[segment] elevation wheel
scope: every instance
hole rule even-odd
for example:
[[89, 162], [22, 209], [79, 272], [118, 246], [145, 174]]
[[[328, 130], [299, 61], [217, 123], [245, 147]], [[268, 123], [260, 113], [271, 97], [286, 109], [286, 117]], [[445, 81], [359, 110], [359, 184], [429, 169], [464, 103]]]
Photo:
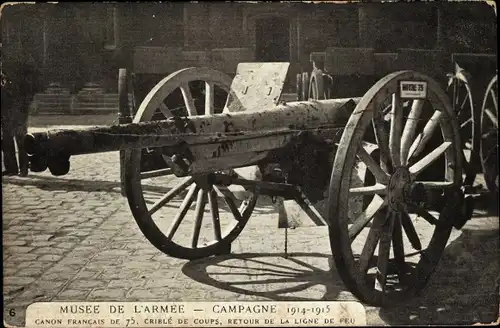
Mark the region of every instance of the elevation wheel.
[[497, 76], [494, 76], [486, 90], [481, 110], [481, 129], [480, 152], [481, 163], [484, 175], [485, 181], [489, 190], [494, 193], [498, 194], [499, 187], [498, 164], [498, 93]]
[[322, 70], [318, 69], [314, 69], [311, 74], [308, 93], [309, 95], [309, 99], [316, 100], [322, 100], [327, 99], [326, 97], [324, 85], [324, 80]]
[[[424, 75], [411, 71], [402, 71], [388, 75], [375, 84], [362, 98], [350, 118], [343, 133], [335, 159], [330, 182], [328, 221], [331, 247], [337, 269], [342, 279], [351, 292], [362, 301], [376, 306], [386, 306], [406, 300], [422, 288], [439, 261], [452, 231], [454, 215], [447, 214], [455, 208], [462, 182], [461, 148], [458, 124], [454, 117], [449, 99], [435, 81]], [[363, 163], [376, 179], [374, 185], [358, 187], [351, 182], [358, 162]], [[372, 197], [361, 213], [351, 210], [354, 198]], [[365, 149], [366, 142], [374, 139], [379, 151], [379, 158], [374, 158]], [[405, 94], [400, 93], [401, 85], [411, 86]], [[385, 106], [389, 99], [390, 107]], [[409, 96], [423, 98], [405, 98]]]
[[[245, 226], [256, 204], [257, 196], [253, 194], [238, 197], [225, 185], [214, 184], [213, 173], [180, 178], [170, 175], [144, 177], [141, 173], [141, 149], [127, 151], [125, 165], [125, 189], [131, 211], [143, 234], [156, 248], [170, 256], [189, 260], [207, 257], [213, 255], [229, 253], [231, 242], [238, 236]], [[223, 111], [232, 80], [221, 72], [205, 68], [187, 68], [171, 74], [159, 82], [149, 93], [141, 104], [134, 119], [134, 123], [149, 121], [161, 113], [164, 117], [208, 115]], [[234, 174], [234, 171], [216, 172], [227, 175]], [[219, 92], [226, 95], [218, 100], [216, 96]], [[203, 85], [201, 92], [192, 87]]]
[[332, 99], [332, 91], [333, 80], [332, 76], [324, 72], [320, 69], [315, 69], [312, 71], [309, 86], [309, 99], [315, 100], [319, 100]]

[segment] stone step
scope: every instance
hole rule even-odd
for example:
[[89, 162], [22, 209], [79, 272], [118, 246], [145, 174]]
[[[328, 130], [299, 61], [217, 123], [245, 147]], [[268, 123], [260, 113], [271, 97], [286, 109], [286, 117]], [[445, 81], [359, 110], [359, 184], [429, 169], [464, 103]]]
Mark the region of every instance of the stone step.
[[[75, 100], [79, 102], [98, 103], [117, 103], [119, 102], [119, 98], [117, 97], [94, 97], [96, 96], [87, 97], [77, 96]], [[128, 97], [129, 103], [132, 99], [132, 97]]]
[[[117, 97], [120, 95], [117, 93], [100, 93], [95, 96], [104, 96], [113, 97]], [[80, 91], [76, 95], [90, 96], [93, 94], [89, 93]], [[131, 92], [130, 94], [129, 92], [129, 97], [132, 96]]]
[[[118, 99], [119, 98], [119, 94], [115, 93], [107, 93], [99, 94], [85, 93], [81, 93], [81, 92], [75, 95], [78, 97], [94, 97], [111, 98], [115, 99], [114, 98]], [[132, 97], [132, 94], [129, 94], [129, 98]]]
[[38, 93], [34, 95], [36, 96], [34, 97], [45, 99], [70, 99], [72, 95], [68, 94], [52, 94]]
[[87, 114], [104, 113], [102, 112], [111, 113], [118, 113], [118, 108], [109, 107], [103, 108], [80, 107], [79, 107], [78, 108], [74, 108], [72, 111], [72, 113], [76, 114], [80, 113], [81, 114]]
[[39, 102], [37, 103], [39, 108], [42, 107], [50, 107], [57, 108], [61, 107], [68, 108], [70, 107], [70, 103], [53, 103], [43, 102]]
[[69, 90], [64, 90], [50, 89], [46, 89], [43, 94], [52, 95], [61, 95], [65, 96], [70, 95], [70, 94]]
[[91, 93], [104, 94], [105, 92], [103, 88], [81, 88], [83, 89], [78, 92], [81, 93]]
[[69, 109], [69, 107], [63, 108], [45, 108], [43, 107], [38, 109], [37, 114], [57, 114], [55, 113], [64, 114], [68, 114], [72, 112]]
[[[117, 107], [117, 109], [119, 105], [118, 102], [85, 102], [77, 101], [76, 103], [75, 101], [75, 106], [79, 106], [90, 107]], [[130, 101], [129, 100], [129, 106], [133, 104]]]
[[69, 101], [64, 101], [66, 102], [60, 101], [37, 101], [35, 102], [39, 105], [48, 106], [65, 106], [69, 107], [71, 104], [71, 102]]
[[[82, 105], [94, 107], [118, 107], [119, 105], [119, 100], [117, 99], [88, 99], [76, 98], [75, 101], [75, 106]], [[129, 105], [133, 104], [132, 103], [132, 99], [130, 97], [128, 100]]]
[[103, 93], [104, 91], [104, 89], [102, 85], [98, 83], [90, 82], [91, 83], [87, 83], [83, 86], [82, 91], [87, 91]]
[[37, 105], [40, 107], [70, 107], [71, 102], [37, 102]]
[[52, 111], [41, 111], [37, 112], [37, 115], [68, 115], [73, 114], [67, 110], [54, 110]]

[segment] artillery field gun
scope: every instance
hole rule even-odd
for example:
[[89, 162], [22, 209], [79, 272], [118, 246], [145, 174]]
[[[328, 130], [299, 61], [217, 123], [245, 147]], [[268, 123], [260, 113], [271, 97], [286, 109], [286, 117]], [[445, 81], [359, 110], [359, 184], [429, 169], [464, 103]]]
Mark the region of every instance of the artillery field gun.
[[[454, 226], [459, 230], [472, 215], [472, 198], [467, 195], [460, 126], [447, 95], [433, 79], [414, 71], [399, 71], [383, 77], [361, 97], [291, 102], [279, 101], [289, 63], [241, 63], [233, 80], [219, 72], [204, 68], [189, 68], [178, 71], [161, 80], [149, 93], [139, 107], [132, 123], [78, 130], [51, 131], [26, 135], [25, 147], [29, 154], [32, 171], [50, 170], [55, 176], [69, 173], [69, 156], [119, 150], [123, 153], [123, 177], [124, 189], [133, 215], [144, 235], [156, 248], [173, 257], [192, 259], [230, 253], [231, 244], [247, 224], [260, 195], [277, 196], [296, 201], [313, 221], [328, 225], [332, 253], [340, 276], [354, 295], [368, 304], [384, 306], [407, 299], [422, 288], [438, 263]], [[188, 84], [201, 81], [204, 85], [204, 99], [197, 105]], [[222, 90], [228, 93], [224, 107], [214, 105], [217, 101], [215, 94]], [[178, 205], [177, 216], [161, 215], [161, 209]], [[175, 237], [180, 234], [193, 236], [187, 246]], [[433, 230], [430, 239], [418, 235], [419, 229]], [[155, 166], [146, 165], [145, 158], [155, 153]], [[181, 101], [184, 112], [176, 110], [176, 101]], [[194, 203], [194, 216], [186, 215]], [[170, 189], [164, 189], [173, 182], [178, 183]], [[146, 195], [152, 191], [157, 193], [153, 198]]]

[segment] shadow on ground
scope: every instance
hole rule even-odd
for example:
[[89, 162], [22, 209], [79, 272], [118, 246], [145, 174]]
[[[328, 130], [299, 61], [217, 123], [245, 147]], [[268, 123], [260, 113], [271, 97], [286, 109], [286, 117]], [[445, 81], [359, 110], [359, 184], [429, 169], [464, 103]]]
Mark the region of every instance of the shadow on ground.
[[[61, 190], [70, 191], [95, 192], [104, 192], [121, 193], [121, 189], [120, 182], [116, 181], [96, 180], [72, 179], [67, 179], [50, 176], [43, 176], [37, 175], [23, 178], [15, 176], [11, 177], [3, 177], [2, 183], [7, 184], [11, 184], [23, 186], [28, 185], [34, 186], [42, 190], [51, 191]], [[254, 210], [253, 215], [271, 214], [276, 212], [270, 197], [260, 196], [257, 205]], [[144, 193], [153, 193], [161, 196], [169, 192], [172, 188], [160, 186], [143, 184], [142, 187]], [[224, 210], [230, 211], [225, 202], [219, 202], [219, 207]], [[164, 205], [170, 207], [178, 207], [181, 205], [176, 202], [171, 202]], [[180, 193], [179, 197], [185, 197], [187, 193], [187, 189]], [[153, 200], [146, 199], [146, 203], [153, 205]]]
[[[499, 311], [499, 244], [498, 229], [472, 230], [465, 228], [460, 236], [449, 244], [445, 250], [439, 266], [420, 295], [403, 304], [389, 308], [379, 308], [379, 315], [383, 322], [393, 325], [463, 324], [488, 323], [497, 320]], [[330, 255], [318, 253], [294, 253], [285, 258], [284, 253], [243, 253], [209, 258], [186, 263], [182, 269], [183, 273], [197, 282], [236, 293], [264, 297], [274, 301], [339, 300], [356, 300], [346, 289], [338, 275]], [[307, 263], [312, 258], [328, 259], [329, 270]], [[322, 285], [320, 289], [304, 296], [300, 293], [316, 285]], [[272, 289], [271, 285], [282, 287]], [[261, 290], [256, 290], [256, 284]]]
[[[25, 178], [11, 177], [5, 177], [3, 182], [18, 185], [31, 185], [43, 190], [51, 191], [58, 190], [74, 191], [93, 192], [111, 192], [120, 193], [120, 182], [116, 181], [95, 180], [73, 179], [67, 179], [48, 176], [29, 176]], [[167, 193], [171, 188], [159, 186], [142, 185], [144, 191], [159, 193]]]
[[483, 217], [489, 215], [498, 217], [499, 213], [499, 205], [498, 196], [492, 193], [486, 192], [475, 198], [473, 218], [478, 217]]
[[187, 262], [181, 270], [184, 274], [197, 282], [243, 295], [250, 295], [262, 297], [277, 301], [287, 301], [314, 300], [310, 297], [296, 295], [318, 285], [327, 287], [321, 300], [334, 300], [341, 291], [345, 291], [345, 288], [327, 283], [337, 278], [335, 270], [325, 270], [309, 263], [303, 258], [318, 260], [327, 260], [331, 268], [331, 256], [319, 253], [295, 253], [286, 254], [282, 253], [246, 253], [225, 255]]
[[473, 230], [464, 229], [462, 235], [448, 245], [437, 269], [431, 277], [426, 287], [419, 296], [411, 300], [406, 304], [389, 309], [380, 309], [380, 317], [389, 324], [451, 324], [458, 325], [478, 323], [489, 323], [498, 319], [499, 313], [499, 245], [498, 230]]
[[24, 178], [14, 177], [4, 177], [2, 182], [17, 185], [31, 185], [43, 190], [52, 191], [59, 190], [93, 192], [120, 192], [120, 182], [113, 181], [95, 180], [71, 179], [60, 178], [49, 176], [29, 176]]

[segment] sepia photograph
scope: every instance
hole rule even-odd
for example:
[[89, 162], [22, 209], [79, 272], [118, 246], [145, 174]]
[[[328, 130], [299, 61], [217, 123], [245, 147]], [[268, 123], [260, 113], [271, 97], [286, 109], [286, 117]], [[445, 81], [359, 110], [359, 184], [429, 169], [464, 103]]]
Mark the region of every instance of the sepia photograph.
[[259, 1], [10, 3], [1, 4], [1, 93], [3, 321], [9, 327], [302, 327], [500, 324], [500, 294], [497, 45], [497, 13], [495, 1], [373, 1], [271, 2]]

